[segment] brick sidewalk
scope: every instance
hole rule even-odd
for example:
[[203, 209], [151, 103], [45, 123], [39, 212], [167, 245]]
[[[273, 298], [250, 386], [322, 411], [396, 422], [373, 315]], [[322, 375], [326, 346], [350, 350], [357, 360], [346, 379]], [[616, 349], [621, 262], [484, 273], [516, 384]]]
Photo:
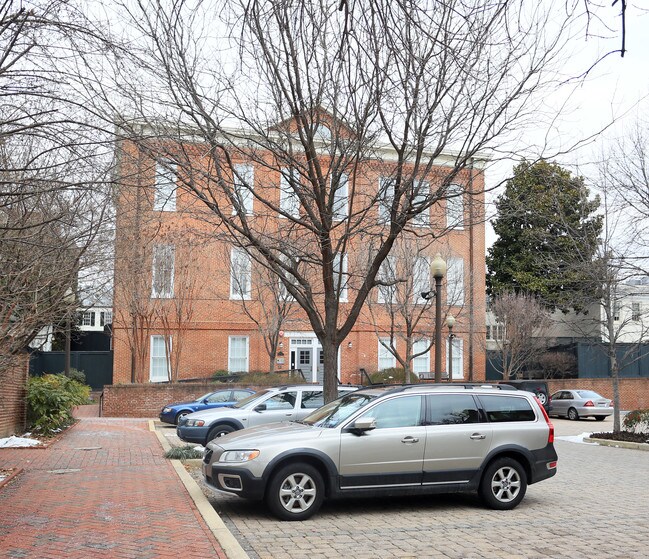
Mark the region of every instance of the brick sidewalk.
[[154, 433], [149, 431], [147, 420], [84, 417], [59, 440], [46, 449], [0, 449], [0, 468], [23, 468], [24, 472], [0, 490], [0, 556], [9, 558], [68, 559], [106, 558], [115, 559], [138, 558], [216, 557], [225, 559], [226, 555], [199, 513], [169, 461], [164, 459], [162, 449]]

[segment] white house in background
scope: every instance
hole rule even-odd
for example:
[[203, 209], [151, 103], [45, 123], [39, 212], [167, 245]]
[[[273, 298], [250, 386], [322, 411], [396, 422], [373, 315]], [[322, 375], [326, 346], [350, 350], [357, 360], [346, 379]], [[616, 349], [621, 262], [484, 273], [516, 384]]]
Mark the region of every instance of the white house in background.
[[112, 307], [106, 306], [96, 306], [91, 308], [80, 309], [79, 312], [77, 325], [81, 331], [104, 331], [104, 327], [107, 325], [112, 324], [113, 318], [113, 314]]
[[[649, 276], [631, 280], [618, 286], [613, 309], [613, 317], [617, 343], [633, 343], [649, 341]], [[606, 341], [607, 335], [604, 327], [606, 315], [602, 307], [601, 314], [602, 331], [601, 336], [602, 341]]]

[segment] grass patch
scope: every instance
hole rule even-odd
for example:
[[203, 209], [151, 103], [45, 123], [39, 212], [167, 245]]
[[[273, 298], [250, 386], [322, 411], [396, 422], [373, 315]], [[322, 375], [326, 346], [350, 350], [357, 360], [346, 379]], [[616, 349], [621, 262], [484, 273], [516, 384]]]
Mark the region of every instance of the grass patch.
[[203, 451], [198, 449], [197, 449], [195, 445], [186, 445], [182, 447], [174, 447], [165, 453], [165, 458], [170, 459], [177, 459], [181, 460], [192, 459], [198, 459], [203, 457]]

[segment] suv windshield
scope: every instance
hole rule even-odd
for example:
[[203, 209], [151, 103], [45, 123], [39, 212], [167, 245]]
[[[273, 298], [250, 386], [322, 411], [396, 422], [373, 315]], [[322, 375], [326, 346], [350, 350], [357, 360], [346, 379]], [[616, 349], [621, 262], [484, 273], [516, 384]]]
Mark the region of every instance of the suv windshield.
[[240, 400], [235, 404], [231, 407], [239, 409], [244, 408], [250, 403], [254, 401], [271, 393], [271, 390], [263, 390], [250, 395], [242, 400]]
[[364, 407], [378, 396], [367, 394], [351, 393], [327, 404], [317, 410], [302, 420], [301, 423], [312, 425], [317, 427], [332, 428], [336, 427], [358, 410]]

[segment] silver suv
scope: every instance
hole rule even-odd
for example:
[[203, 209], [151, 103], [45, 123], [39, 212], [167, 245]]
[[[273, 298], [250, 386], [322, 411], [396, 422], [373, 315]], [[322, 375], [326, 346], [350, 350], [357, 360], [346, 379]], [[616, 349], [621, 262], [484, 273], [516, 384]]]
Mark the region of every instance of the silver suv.
[[315, 411], [301, 421], [268, 425], [235, 433], [209, 443], [204, 453], [202, 470], [207, 483], [216, 489], [251, 499], [264, 499], [272, 512], [282, 520], [304, 520], [316, 513], [325, 498], [476, 491], [488, 507], [501, 510], [513, 509], [521, 502], [529, 485], [556, 475], [557, 455], [553, 445], [554, 429], [543, 407], [531, 393], [503, 387], [466, 384], [373, 387], [347, 394]]
[[[322, 385], [303, 384], [274, 387], [259, 391], [231, 406], [199, 411], [186, 415], [178, 421], [177, 434], [183, 441], [205, 445], [213, 439], [241, 429], [281, 421], [300, 420], [324, 404]], [[338, 386], [338, 394], [359, 389], [353, 386]]]

